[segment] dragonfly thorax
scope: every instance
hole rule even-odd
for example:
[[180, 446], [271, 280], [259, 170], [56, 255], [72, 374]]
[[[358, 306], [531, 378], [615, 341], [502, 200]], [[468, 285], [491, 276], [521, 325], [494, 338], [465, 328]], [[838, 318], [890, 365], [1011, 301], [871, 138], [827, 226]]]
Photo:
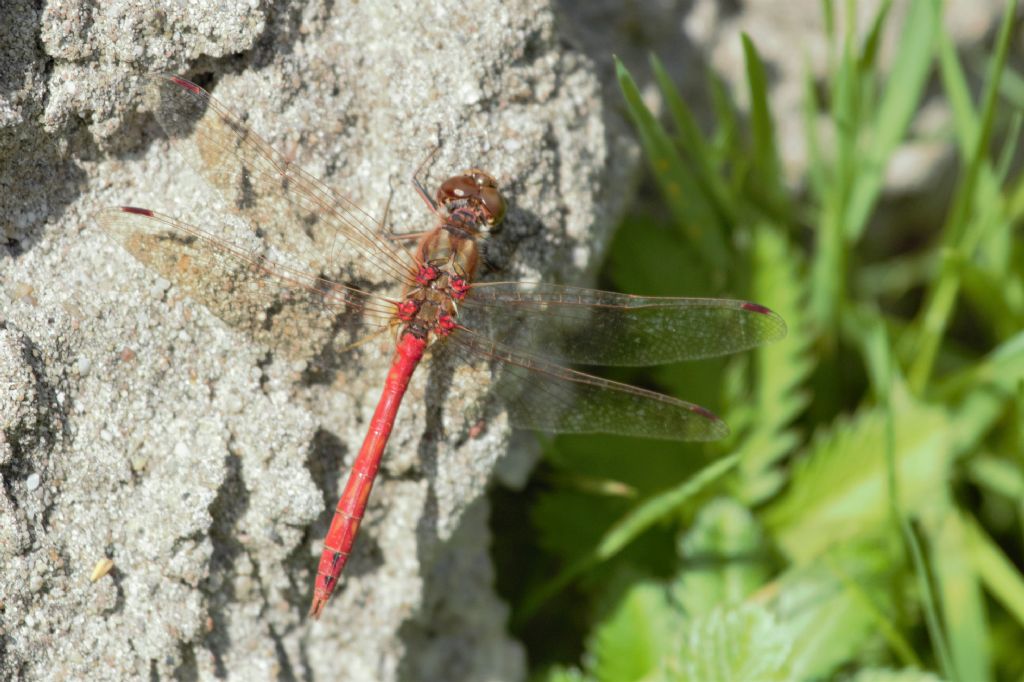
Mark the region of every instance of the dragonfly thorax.
[[410, 286], [398, 308], [397, 318], [405, 324], [399, 334], [410, 333], [429, 342], [445, 337], [455, 328], [458, 315], [458, 304], [467, 294], [469, 285], [463, 270], [454, 268], [457, 261], [453, 253], [446, 262], [437, 264], [428, 262], [421, 264], [415, 278], [415, 284]]
[[404, 323], [401, 334], [410, 333], [429, 342], [448, 335], [455, 328], [458, 315], [458, 303], [469, 293], [469, 284], [475, 276], [480, 260], [479, 241], [484, 233], [501, 222], [507, 206], [492, 176], [475, 168], [462, 174], [451, 177], [442, 184], [436, 194], [437, 202], [445, 211], [438, 226], [423, 237], [416, 252], [417, 270], [398, 309], [398, 319]]

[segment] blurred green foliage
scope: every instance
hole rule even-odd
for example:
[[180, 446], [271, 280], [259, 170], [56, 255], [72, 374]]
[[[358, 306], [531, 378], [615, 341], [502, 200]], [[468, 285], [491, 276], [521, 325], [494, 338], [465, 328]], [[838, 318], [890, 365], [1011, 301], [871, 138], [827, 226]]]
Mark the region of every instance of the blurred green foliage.
[[[656, 57], [650, 61], [670, 125], [648, 111], [629, 72], [617, 61], [619, 84], [671, 220], [635, 210], [618, 231], [604, 275], [619, 290], [652, 295], [727, 295], [758, 301], [781, 313], [790, 328], [785, 341], [732, 359], [614, 374], [720, 410], [734, 430], [725, 442], [702, 446], [601, 437], [556, 437], [527, 493], [530, 519], [510, 515], [512, 494], [497, 492], [494, 524], [500, 588], [513, 605], [512, 630], [528, 644], [535, 679], [558, 681], [851, 679], [857, 682], [1022, 679], [1024, 668], [1024, 270], [1018, 234], [1024, 217], [1024, 179], [1019, 135], [1024, 98], [1024, 78], [1006, 67], [1017, 2], [1010, 1], [973, 95], [964, 66], [942, 24], [938, 0], [912, 0], [901, 26], [891, 24], [887, 1], [864, 33], [857, 33], [848, 1], [844, 34], [836, 34], [835, 7], [823, 1], [831, 53], [825, 83], [806, 78], [804, 119], [809, 162], [804, 193], [794, 192], [783, 180], [764, 71], [754, 40], [743, 37], [748, 89], [744, 114], [735, 107], [721, 82], [709, 77], [715, 125], [704, 131]], [[946, 209], [944, 221], [923, 235], [879, 234], [875, 221], [891, 156], [911, 138], [910, 125], [930, 84], [952, 114], [947, 138], [960, 157], [956, 185], [933, 201]], [[876, 61], [885, 33], [897, 32], [897, 54], [884, 72]]]

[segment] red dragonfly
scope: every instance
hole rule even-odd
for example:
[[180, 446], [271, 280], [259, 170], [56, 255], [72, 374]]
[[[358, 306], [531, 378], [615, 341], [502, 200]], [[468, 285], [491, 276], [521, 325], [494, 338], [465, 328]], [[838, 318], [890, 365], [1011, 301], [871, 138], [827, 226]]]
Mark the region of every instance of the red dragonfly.
[[[476, 168], [446, 179], [432, 200], [417, 181], [416, 188], [436, 217], [436, 227], [422, 235], [412, 255], [381, 234], [377, 223], [353, 203], [294, 165], [288, 156], [275, 150], [201, 87], [175, 75], [152, 77], [153, 109], [170, 142], [256, 231], [257, 239], [231, 238], [227, 225], [212, 233], [148, 209], [128, 207], [106, 210], [98, 218], [103, 229], [135, 258], [174, 283], [230, 325], [243, 328], [261, 342], [288, 355], [307, 358], [344, 338], [391, 330], [398, 342], [382, 395], [331, 522], [318, 567], [309, 614], [318, 619], [335, 588], [350, 552], [395, 418], [411, 376], [429, 346], [468, 362], [486, 361], [500, 371], [493, 390], [503, 398], [512, 424], [542, 431], [585, 433], [602, 432], [675, 440], [715, 440], [729, 433], [724, 423], [709, 410], [674, 398], [569, 369], [562, 363], [634, 366], [716, 356], [748, 349], [783, 337], [786, 325], [775, 312], [752, 302], [720, 299], [643, 297], [541, 283], [475, 281], [484, 241], [505, 215], [507, 205], [493, 177]], [[392, 287], [391, 296], [371, 282]]]

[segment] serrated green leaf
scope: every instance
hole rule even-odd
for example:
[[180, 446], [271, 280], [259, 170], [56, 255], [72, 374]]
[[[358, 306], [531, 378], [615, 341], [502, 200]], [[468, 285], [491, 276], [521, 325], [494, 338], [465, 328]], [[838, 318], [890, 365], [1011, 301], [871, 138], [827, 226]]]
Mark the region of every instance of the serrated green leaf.
[[597, 627], [588, 647], [590, 661], [589, 672], [602, 682], [626, 682], [661, 679], [659, 673], [663, 668], [682, 623], [681, 615], [670, 604], [664, 586], [650, 581], [636, 585], [628, 591], [614, 611]]
[[[882, 409], [863, 408], [850, 419], [839, 421], [818, 435], [794, 472], [791, 486], [784, 496], [770, 508], [765, 517], [766, 524], [774, 530], [780, 546], [796, 563], [810, 561], [830, 547], [857, 539], [869, 538], [887, 530], [891, 523], [886, 464], [886, 415]], [[903, 510], [912, 515], [931, 505], [944, 503], [949, 463], [953, 454], [951, 420], [942, 409], [921, 404], [904, 395], [896, 395], [892, 402], [895, 430], [894, 454]]]
[[790, 455], [800, 440], [800, 433], [790, 428], [793, 421], [803, 412], [810, 400], [809, 391], [804, 387], [814, 367], [813, 338], [807, 304], [809, 297], [806, 278], [801, 274], [800, 257], [781, 231], [762, 224], [754, 232], [753, 267], [753, 297], [779, 313], [787, 323], [788, 333], [784, 340], [756, 350], [755, 401], [752, 427], [743, 433], [737, 450], [742, 458], [740, 487], [741, 495], [746, 502], [754, 504], [774, 494], [784, 482], [778, 472], [772, 470], [782, 459]]
[[892, 669], [869, 668], [860, 670], [850, 678], [848, 682], [943, 682], [941, 678], [931, 672], [914, 669], [890, 670]]
[[775, 605], [779, 619], [792, 629], [794, 645], [790, 658], [793, 679], [827, 679], [841, 666], [848, 663], [861, 651], [867, 640], [874, 632], [881, 631], [890, 641], [894, 649], [914, 661], [913, 651], [884, 614], [892, 611], [891, 599], [886, 596], [893, 565], [890, 551], [883, 545], [877, 544], [859, 544], [829, 555], [827, 560], [804, 565], [787, 571], [778, 580], [778, 595]]
[[672, 586], [673, 594], [690, 616], [705, 615], [718, 606], [738, 604], [763, 583], [767, 576], [767, 567], [756, 559], [762, 550], [763, 541], [760, 529], [749, 510], [734, 500], [719, 498], [708, 503], [697, 516], [693, 526], [680, 541], [680, 554], [685, 567]]
[[678, 660], [671, 670], [673, 679], [690, 681], [745, 682], [756, 680], [760, 682], [787, 681], [791, 679], [788, 661], [793, 643], [792, 632], [766, 609], [756, 605], [746, 604], [738, 607], [716, 609], [706, 615], [688, 620]]
[[547, 670], [537, 678], [542, 682], [595, 682], [593, 678], [584, 674], [576, 668], [571, 668], [558, 666]]

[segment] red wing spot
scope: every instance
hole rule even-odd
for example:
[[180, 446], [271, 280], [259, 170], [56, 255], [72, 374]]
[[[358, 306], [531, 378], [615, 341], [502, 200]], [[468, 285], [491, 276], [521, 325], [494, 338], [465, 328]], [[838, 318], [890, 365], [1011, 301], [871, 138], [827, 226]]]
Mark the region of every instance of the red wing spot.
[[123, 212], [141, 215], [149, 217], [154, 216], [153, 211], [143, 208], [125, 206], [120, 208]]
[[748, 302], [743, 302], [741, 306], [742, 309], [747, 310], [758, 313], [768, 315], [773, 313], [769, 308], [763, 306], [756, 303]]
[[690, 411], [714, 422], [720, 421], [719, 417], [709, 410], [698, 405], [689, 406]]
[[169, 80], [178, 85], [194, 93], [201, 93], [202, 89], [197, 85], [191, 82], [177, 76], [170, 76]]

